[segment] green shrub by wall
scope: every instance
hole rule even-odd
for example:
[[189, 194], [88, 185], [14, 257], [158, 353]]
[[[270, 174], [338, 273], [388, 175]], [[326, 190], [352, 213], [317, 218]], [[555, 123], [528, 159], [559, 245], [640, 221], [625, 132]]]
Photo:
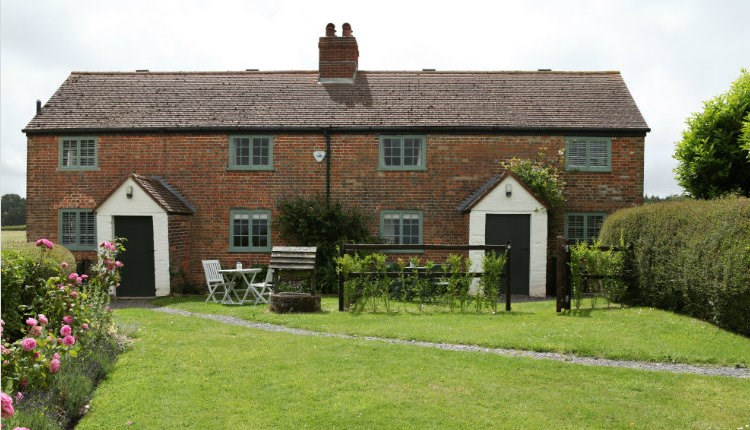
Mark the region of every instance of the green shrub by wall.
[[604, 244], [618, 245], [622, 239], [633, 246], [637, 276], [636, 289], [629, 292], [628, 302], [672, 310], [710, 321], [720, 326], [750, 336], [750, 199], [733, 197], [714, 200], [677, 200], [618, 211], [607, 218], [601, 230], [600, 239]]
[[24, 305], [29, 306], [36, 295], [43, 289], [46, 278], [56, 274], [61, 262], [66, 262], [75, 269], [75, 260], [71, 252], [62, 246], [57, 245], [51, 250], [47, 251], [40, 266], [40, 248], [31, 243], [5, 243], [3, 247], [1, 257], [2, 261], [1, 270], [2, 280], [0, 294], [1, 317], [5, 321], [4, 334], [6, 338], [14, 339], [20, 335], [25, 313], [18, 307]]

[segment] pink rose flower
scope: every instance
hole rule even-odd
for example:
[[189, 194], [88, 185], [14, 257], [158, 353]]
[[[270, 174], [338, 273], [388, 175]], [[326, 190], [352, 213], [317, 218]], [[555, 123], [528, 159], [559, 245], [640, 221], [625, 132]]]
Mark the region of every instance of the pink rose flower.
[[68, 276], [69, 281], [70, 280], [75, 280], [78, 276], [78, 274], [74, 272], [72, 273]]
[[48, 320], [46, 316], [43, 314], [39, 314], [38, 316], [38, 320], [41, 325], [46, 325], [48, 324]]
[[31, 338], [26, 338], [22, 340], [21, 344], [22, 348], [26, 351], [31, 351], [35, 349], [37, 345], [35, 339]]
[[69, 315], [67, 315], [63, 317], [63, 322], [65, 322], [67, 324], [71, 324], [73, 321], [73, 317]]
[[69, 265], [67, 262], [61, 262], [60, 265], [61, 269], [65, 270], [66, 269], [70, 266]]
[[30, 430], [29, 428], [25, 427], [16, 427], [12, 430]]
[[88, 279], [88, 275], [84, 274], [80, 276], [82, 277], [80, 278], [84, 279]]
[[59, 352], [58, 354], [57, 352], [53, 354], [53, 359], [55, 359], [59, 360], [60, 358]]
[[30, 317], [26, 320], [26, 324], [30, 326], [30, 327], [34, 327], [37, 326], [38, 322], [36, 319]]
[[78, 296], [78, 292], [76, 291], [72, 291], [71, 290], [70, 295], [73, 298], [77, 298]]
[[52, 249], [54, 246], [52, 242], [46, 239], [43, 238], [36, 241], [35, 244], [38, 247], [45, 247], [49, 249]]
[[42, 327], [40, 326], [33, 326], [29, 332], [29, 334], [33, 337], [39, 337], [42, 335], [43, 331]]
[[0, 408], [1, 412], [0, 416], [3, 418], [11, 418], [14, 414], [14, 409], [12, 404], [13, 400], [8, 394], [2, 392], [0, 395]]
[[89, 329], [89, 325], [87, 323], [83, 323], [81, 326], [81, 327], [83, 330], [87, 330]]
[[82, 285], [83, 278], [81, 277], [77, 277], [76, 279], [76, 283], [80, 285], [81, 283]]
[[60, 332], [61, 336], [67, 336], [71, 335], [72, 331], [71, 327], [70, 326], [66, 324], [67, 325], [63, 325], [60, 329]]
[[19, 391], [19, 392], [16, 393], [16, 400], [17, 402], [22, 400], [24, 397], [23, 393]]
[[71, 346], [74, 345], [76, 341], [75, 340], [72, 336], [68, 335], [63, 338], [63, 344], [67, 346]]
[[53, 374], [58, 372], [60, 367], [60, 360], [56, 358], [54, 358], [49, 362], [50, 372], [53, 373]]
[[122, 268], [124, 265], [125, 264], [120, 261], [115, 261], [115, 267], [120, 268]]

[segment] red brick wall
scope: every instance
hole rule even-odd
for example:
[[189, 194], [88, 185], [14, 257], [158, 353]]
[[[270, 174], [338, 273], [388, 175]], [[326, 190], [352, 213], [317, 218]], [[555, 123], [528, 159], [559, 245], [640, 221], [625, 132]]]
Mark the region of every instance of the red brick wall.
[[[325, 193], [326, 162], [314, 162], [312, 151], [325, 149], [325, 138], [321, 133], [275, 135], [273, 147], [274, 171], [228, 171], [228, 134], [118, 134], [98, 135], [98, 170], [82, 172], [58, 171], [58, 136], [30, 136], [28, 141], [27, 225], [29, 238], [47, 237], [58, 242], [58, 208], [95, 208], [128, 173], [162, 176], [197, 208], [191, 221], [170, 220], [170, 245], [173, 265], [187, 268], [188, 281], [203, 284], [201, 259], [220, 259], [223, 265], [267, 263], [267, 254], [229, 252], [229, 209], [236, 208], [275, 210], [275, 201], [284, 196]], [[378, 232], [379, 211], [389, 209], [416, 209], [424, 212], [424, 243], [466, 244], [468, 239], [468, 216], [456, 210], [459, 204], [499, 170], [499, 162], [513, 157], [531, 158], [545, 149], [552, 155], [564, 147], [564, 136], [464, 135], [427, 135], [427, 171], [378, 171], [378, 134], [333, 134], [332, 139], [331, 197], [359, 207], [372, 214], [372, 232]], [[614, 137], [612, 141], [612, 173], [566, 172], [568, 211], [610, 211], [641, 204], [643, 191], [643, 137]], [[551, 245], [556, 234], [563, 234], [560, 217], [552, 227]], [[281, 244], [278, 234], [272, 229], [272, 245]], [[184, 250], [177, 245], [185, 241], [189, 244]]]

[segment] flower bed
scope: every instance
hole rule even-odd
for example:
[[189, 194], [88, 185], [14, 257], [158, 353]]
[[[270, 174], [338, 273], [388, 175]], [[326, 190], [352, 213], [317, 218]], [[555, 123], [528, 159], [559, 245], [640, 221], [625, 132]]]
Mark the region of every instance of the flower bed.
[[[100, 244], [98, 261], [89, 274], [78, 274], [69, 270], [70, 265], [65, 261], [54, 267], [45, 264], [46, 255], [55, 247], [47, 238], [36, 241], [40, 254], [38, 262], [34, 264], [10, 264], [20, 260], [3, 261], [3, 276], [25, 281], [15, 287], [33, 291], [29, 301], [18, 305], [23, 321], [20, 330], [3, 333], [2, 346], [2, 416], [8, 426], [23, 425], [35, 428], [65, 428], [79, 416], [81, 408], [89, 398], [95, 384], [110, 369], [119, 348], [109, 306], [109, 291], [119, 285], [121, 263], [116, 260], [117, 254], [123, 249], [119, 242], [104, 242]], [[34, 277], [42, 273], [45, 277]]]

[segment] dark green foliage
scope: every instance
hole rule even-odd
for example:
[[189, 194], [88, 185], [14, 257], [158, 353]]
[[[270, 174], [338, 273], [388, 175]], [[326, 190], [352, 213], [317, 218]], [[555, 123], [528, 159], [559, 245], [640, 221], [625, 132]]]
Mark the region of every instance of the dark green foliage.
[[26, 199], [23, 198], [16, 194], [6, 194], [2, 196], [0, 204], [2, 213], [0, 223], [4, 226], [13, 226], [24, 225], [26, 222]]
[[337, 244], [343, 240], [354, 242], [372, 242], [374, 239], [367, 227], [369, 219], [356, 207], [344, 207], [341, 202], [333, 201], [328, 204], [323, 195], [310, 198], [300, 197], [283, 198], [277, 205], [278, 214], [275, 218], [274, 225], [280, 233], [281, 237], [292, 244], [304, 246], [317, 246], [317, 264], [318, 270], [317, 287], [320, 292], [328, 293], [337, 291], [337, 280], [334, 259], [337, 255]]
[[728, 194], [736, 194], [750, 197], [750, 73], [744, 69], [741, 75], [732, 85], [727, 93], [718, 96], [704, 103], [704, 111], [693, 114], [687, 121], [687, 127], [673, 157], [680, 162], [675, 171], [678, 182], [691, 195], [698, 198], [713, 198]]
[[631, 303], [675, 311], [706, 320], [733, 331], [750, 336], [750, 231], [750, 199], [731, 197], [710, 201], [680, 200], [618, 211], [607, 218], [600, 233], [600, 239], [604, 244], [619, 245], [621, 240], [633, 246], [636, 289], [628, 294]]

